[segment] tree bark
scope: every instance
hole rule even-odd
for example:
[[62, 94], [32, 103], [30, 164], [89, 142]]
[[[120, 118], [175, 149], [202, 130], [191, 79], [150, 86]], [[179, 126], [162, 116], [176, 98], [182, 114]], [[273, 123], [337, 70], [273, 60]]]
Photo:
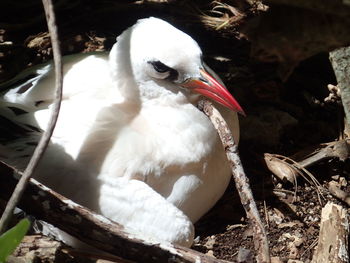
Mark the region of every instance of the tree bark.
[[333, 203], [328, 202], [322, 210], [320, 229], [320, 231], [317, 248], [313, 256], [312, 263], [326, 263], [330, 262], [335, 263], [345, 263], [349, 262], [348, 249], [349, 222], [348, 220], [347, 209]]
[[337, 79], [338, 85], [337, 85], [340, 90], [342, 102], [344, 109], [346, 117], [347, 126], [350, 127], [350, 47], [343, 47], [331, 52], [330, 53], [330, 59]]

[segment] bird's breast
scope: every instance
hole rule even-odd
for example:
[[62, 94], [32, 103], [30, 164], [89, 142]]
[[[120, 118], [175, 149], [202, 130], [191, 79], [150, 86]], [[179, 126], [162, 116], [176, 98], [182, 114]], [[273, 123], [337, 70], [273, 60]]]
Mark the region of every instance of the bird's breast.
[[[120, 132], [116, 142], [108, 154], [100, 173], [100, 179], [105, 183], [113, 185], [114, 178], [121, 176], [144, 181], [156, 191], [185, 212], [192, 220], [196, 220], [215, 203], [222, 194], [227, 185], [230, 175], [229, 170], [222, 147], [219, 142], [217, 133], [206, 116], [191, 104], [179, 108], [165, 107], [143, 107], [140, 112], [129, 124], [124, 126]], [[195, 209], [197, 202], [207, 203]]]
[[[171, 167], [183, 167], [188, 164], [197, 164], [207, 157], [213, 152], [218, 138], [216, 132], [207, 118], [191, 104], [180, 108], [175, 109], [171, 107], [146, 107], [141, 109], [140, 113], [122, 127], [118, 135], [116, 142], [112, 148], [106, 161], [110, 161], [118, 163], [124, 163], [125, 168], [121, 170], [130, 171], [131, 167], [134, 167], [132, 173], [142, 173], [147, 174]], [[148, 165], [153, 164], [154, 168], [150, 167], [145, 169], [143, 163]], [[141, 163], [135, 164], [138, 159]]]

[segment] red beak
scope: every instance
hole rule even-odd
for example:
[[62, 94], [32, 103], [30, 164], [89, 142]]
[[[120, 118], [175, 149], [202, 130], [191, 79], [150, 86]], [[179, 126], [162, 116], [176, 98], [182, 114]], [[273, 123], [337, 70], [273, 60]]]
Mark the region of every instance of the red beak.
[[208, 72], [203, 69], [200, 70], [201, 78], [197, 79], [190, 79], [184, 82], [181, 86], [188, 88], [195, 92], [205, 96], [205, 97], [210, 98], [228, 108], [232, 110], [240, 113], [245, 116], [244, 111], [235, 99], [225, 87], [221, 84], [212, 76]]

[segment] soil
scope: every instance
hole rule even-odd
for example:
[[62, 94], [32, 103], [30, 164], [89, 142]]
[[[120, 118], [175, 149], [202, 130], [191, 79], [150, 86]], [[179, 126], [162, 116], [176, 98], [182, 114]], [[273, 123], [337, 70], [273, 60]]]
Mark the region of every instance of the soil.
[[[349, 191], [350, 160], [343, 162], [336, 159], [325, 160], [314, 165], [309, 170], [323, 187], [311, 184], [301, 177], [297, 179], [297, 184], [286, 183], [279, 180], [267, 169], [263, 159], [264, 153], [272, 153], [290, 156], [310, 146], [336, 140], [342, 132], [343, 114], [341, 105], [335, 102], [325, 103], [324, 99], [329, 95], [327, 84], [337, 84], [326, 52], [322, 53], [301, 62], [285, 83], [278, 78], [277, 64], [259, 62], [249, 57], [250, 46], [248, 41], [236, 39], [180, 18], [171, 16], [171, 11], [158, 9], [135, 12], [129, 15], [112, 18], [110, 14], [104, 17], [107, 22], [103, 21], [102, 16], [89, 19], [85, 16], [80, 19], [76, 8], [83, 8], [83, 12], [92, 12], [97, 4], [92, 5], [89, 0], [83, 7], [78, 0], [71, 4], [76, 5], [58, 13], [63, 54], [109, 50], [122, 29], [132, 24], [137, 18], [151, 14], [165, 17], [193, 36], [203, 48], [207, 63], [219, 74], [245, 110], [247, 117], [241, 117], [241, 133], [240, 150], [242, 162], [249, 177], [260, 214], [264, 222], [268, 236], [271, 254], [276, 262], [310, 262], [317, 243], [321, 211], [322, 207], [329, 201], [342, 204], [327, 191], [327, 186], [330, 181], [336, 181], [343, 190]], [[196, 241], [192, 248], [220, 259], [243, 262], [254, 262], [254, 247], [252, 235], [237, 193], [232, 183], [222, 198], [215, 207], [196, 224]], [[7, 80], [25, 68], [51, 59], [52, 53], [49, 37], [45, 28], [45, 21], [41, 18], [40, 1], [25, 9], [7, 8], [7, 15], [2, 14], [0, 26], [0, 82]], [[54, 259], [35, 262], [88, 262], [80, 258], [70, 257], [69, 261], [58, 261]], [[15, 21], [13, 13], [17, 13]]]

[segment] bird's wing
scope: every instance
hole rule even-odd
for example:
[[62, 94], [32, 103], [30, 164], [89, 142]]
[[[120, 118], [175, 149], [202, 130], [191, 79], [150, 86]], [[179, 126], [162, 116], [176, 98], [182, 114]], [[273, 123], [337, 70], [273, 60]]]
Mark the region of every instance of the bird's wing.
[[163, 241], [180, 244], [184, 246], [191, 246], [194, 236], [194, 228], [192, 223], [185, 214], [144, 182], [137, 180], [130, 180], [126, 178], [115, 178], [108, 183], [104, 182], [101, 187], [99, 199], [100, 207], [102, 214], [124, 226], [128, 232], [133, 233], [146, 240]]
[[[0, 105], [10, 105], [24, 111], [36, 111], [40, 109], [48, 107], [52, 102], [54, 98], [55, 78], [54, 67], [52, 62], [38, 65], [25, 70], [9, 81], [0, 84], [0, 90], [2, 94]], [[83, 84], [88, 84], [88, 86], [93, 86], [87, 81], [83, 82], [82, 80], [90, 80], [94, 79], [99, 80], [106, 75], [101, 73], [101, 65], [105, 71], [107, 63], [107, 53], [102, 52], [100, 53], [91, 53], [72, 55], [63, 57], [64, 88], [63, 93], [63, 99], [66, 99], [80, 92], [86, 91], [86, 86]], [[101, 74], [101, 77], [97, 76]]]
[[[48, 62], [25, 70], [13, 79], [1, 84], [0, 85], [1, 96], [0, 101], [0, 116], [4, 117], [16, 124], [20, 125], [29, 125], [39, 130], [45, 129], [50, 115], [50, 107], [54, 99], [55, 77], [54, 68], [52, 62]], [[75, 99], [74, 104], [78, 106], [88, 99], [98, 99], [102, 96], [108, 97], [109, 93], [103, 91], [110, 90], [111, 82], [108, 61], [108, 54], [103, 51], [98, 53], [92, 53], [72, 55], [63, 57], [63, 69], [64, 73], [63, 88], [63, 102]]]
[[[0, 160], [4, 157], [14, 160], [11, 156], [26, 156], [30, 153], [23, 154], [23, 149], [28, 148], [28, 144], [35, 145], [40, 137], [41, 132], [46, 129], [50, 114], [50, 109], [54, 98], [55, 78], [52, 62], [32, 67], [24, 71], [9, 81], [0, 84]], [[111, 83], [108, 61], [108, 54], [103, 52], [92, 53], [73, 55], [63, 57], [64, 80], [63, 83], [63, 97], [61, 111], [57, 127], [67, 132], [70, 130], [66, 120], [70, 120], [75, 117], [76, 123], [82, 119], [85, 121], [89, 118], [94, 120], [94, 116], [85, 116], [94, 110], [98, 111], [96, 100], [103, 96], [109, 96], [108, 92], [104, 92], [103, 88], [109, 90]], [[91, 110], [83, 116], [78, 115], [84, 113], [84, 108], [88, 107], [87, 104]]]

